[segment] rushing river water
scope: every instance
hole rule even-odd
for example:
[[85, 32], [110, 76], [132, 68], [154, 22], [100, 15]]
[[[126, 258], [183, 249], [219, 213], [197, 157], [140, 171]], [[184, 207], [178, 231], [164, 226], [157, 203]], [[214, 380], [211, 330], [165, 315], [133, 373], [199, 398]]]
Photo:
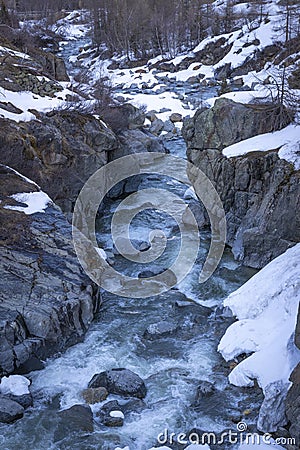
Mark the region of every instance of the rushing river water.
[[[218, 269], [206, 283], [199, 285], [198, 275], [209, 245], [209, 232], [203, 232], [200, 237], [202, 243], [194, 269], [177, 288], [159, 296], [145, 299], [121, 298], [103, 291], [103, 305], [83, 342], [74, 346], [58, 357], [48, 360], [45, 369], [31, 373], [32, 385], [31, 389], [35, 400], [34, 408], [27, 411], [24, 418], [13, 425], [2, 427], [4, 439], [1, 448], [10, 450], [17, 449], [114, 449], [118, 446], [129, 446], [130, 450], [145, 450], [157, 443], [157, 436], [166, 429], [177, 434], [188, 431], [195, 427], [201, 430], [220, 432], [234, 426], [232, 419], [242, 414], [243, 410], [254, 407], [248, 393], [229, 388], [221, 359], [216, 350], [220, 338], [229, 322], [215, 318], [213, 307], [221, 304], [223, 298], [242, 284], [252, 275], [253, 271], [241, 266], [234, 261], [230, 252], [226, 250]], [[111, 429], [98, 424], [94, 433], [67, 434], [62, 440], [56, 441], [57, 410], [84, 402], [80, 394], [95, 373], [115, 367], [125, 367], [139, 374], [145, 381], [148, 390], [144, 411], [127, 413], [123, 428]], [[147, 209], [132, 222], [131, 230], [133, 239], [145, 240], [152, 229], [161, 227], [173, 244], [167, 247], [166, 254], [161, 262], [162, 266], [168, 263], [178, 249], [179, 233], [170, 217]], [[98, 221], [97, 236], [101, 247], [109, 250], [112, 246], [110, 231], [111, 215], [120, 200], [109, 202], [102, 218]], [[164, 321], [175, 323], [178, 329], [169, 336], [152, 340], [145, 339], [144, 334], [149, 324], [154, 324]], [[200, 408], [192, 406], [195, 400], [197, 387], [201, 379], [214, 382], [218, 393], [212, 401], [206, 400]], [[175, 181], [150, 176], [143, 179], [140, 188], [155, 187], [162, 184], [183, 198], [187, 187]], [[114, 256], [114, 262], [118, 269], [128, 273], [134, 272], [134, 263], [129, 263], [120, 256]], [[179, 139], [168, 143], [170, 150], [180, 155], [184, 148], [183, 140]], [[155, 272], [157, 268], [154, 263], [146, 268]], [[119, 398], [111, 395], [107, 400]], [[96, 411], [100, 404], [93, 407]]]
[[[0, 426], [1, 450], [88, 449], [112, 449], [128, 446], [130, 450], [146, 450], [157, 444], [157, 436], [166, 430], [170, 433], [188, 432], [195, 427], [200, 430], [220, 432], [227, 428], [235, 429], [234, 423], [242, 416], [244, 410], [256, 408], [253, 392], [230, 387], [226, 376], [229, 371], [217, 351], [217, 345], [230, 321], [222, 319], [215, 314], [215, 309], [227, 295], [245, 282], [255, 272], [240, 265], [234, 261], [230, 251], [226, 249], [218, 269], [206, 283], [200, 285], [198, 281], [199, 272], [208, 250], [210, 237], [206, 230], [200, 233], [201, 244], [196, 264], [185, 280], [174, 289], [155, 297], [136, 299], [118, 297], [107, 292], [102, 292], [103, 304], [84, 341], [68, 349], [65, 353], [47, 361], [44, 369], [29, 375], [32, 381], [31, 390], [35, 400], [33, 408], [27, 410], [23, 419], [10, 426]], [[126, 412], [123, 428], [108, 428], [96, 422], [94, 432], [66, 433], [57, 437], [58, 410], [83, 402], [81, 392], [95, 373], [118, 367], [128, 368], [140, 375], [148, 388], [143, 410]], [[164, 255], [158, 263], [150, 263], [145, 269], [155, 272], [168, 264], [176, 254], [180, 241], [180, 235], [175, 222], [165, 214], [150, 209], [138, 214], [131, 224], [131, 237], [140, 241], [147, 241], [149, 232], [156, 228], [162, 228], [166, 234], [169, 242]], [[102, 217], [97, 221], [97, 236], [100, 246], [108, 251], [113, 249], [110, 233], [111, 216], [120, 200], [108, 200]], [[140, 188], [163, 186], [183, 199], [188, 187], [170, 178], [147, 175], [143, 178]], [[144, 334], [148, 326], [163, 321], [173, 323], [175, 327], [171, 335], [149, 340]], [[214, 383], [216, 391], [213, 396], [195, 406], [196, 392], [201, 379]], [[141, 269], [118, 255], [113, 255], [113, 264], [126, 274], [136, 274]], [[184, 157], [186, 148], [181, 137], [165, 143], [172, 155]], [[197, 209], [197, 201], [193, 199], [185, 200]], [[122, 403], [121, 397], [110, 395], [107, 401], [117, 399]], [[98, 404], [92, 407], [95, 413], [102, 405]]]

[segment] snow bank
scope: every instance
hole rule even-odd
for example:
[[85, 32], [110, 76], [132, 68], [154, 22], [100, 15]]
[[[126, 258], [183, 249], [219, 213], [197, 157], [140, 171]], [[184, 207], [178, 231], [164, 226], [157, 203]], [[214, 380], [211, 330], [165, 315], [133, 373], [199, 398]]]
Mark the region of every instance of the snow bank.
[[30, 215], [39, 212], [44, 212], [47, 207], [52, 201], [46, 193], [39, 191], [41, 192], [19, 193], [15, 194], [10, 197], [18, 202], [26, 204], [26, 206], [12, 206], [8, 205], [3, 208], [8, 209], [23, 212], [27, 215]]
[[272, 391], [271, 386], [275, 386], [278, 392], [290, 385], [289, 376], [294, 368], [300, 360], [300, 352], [296, 347], [293, 341], [293, 334], [295, 329], [297, 314], [300, 298], [300, 244], [297, 244], [283, 254], [272, 261], [240, 288], [229, 296], [224, 302], [224, 306], [228, 306], [239, 320], [228, 328], [220, 343], [218, 349], [226, 361], [231, 360], [244, 353], [251, 354], [236, 366], [229, 375], [229, 382], [238, 386], [253, 386], [256, 378], [265, 395]]
[[28, 388], [30, 384], [30, 382], [26, 377], [19, 375], [11, 375], [7, 377], [3, 377], [1, 380], [0, 386], [0, 390], [1, 394], [5, 395], [10, 394], [18, 396], [24, 395], [30, 393]]
[[288, 353], [288, 343], [295, 329], [297, 312], [300, 299], [300, 245], [299, 243], [272, 261], [240, 288], [229, 296], [224, 302], [224, 306], [228, 306], [239, 320], [228, 328], [219, 345], [218, 349], [227, 361], [233, 359], [243, 353], [254, 353], [236, 366], [229, 376], [232, 383], [241, 386], [253, 386], [255, 377], [262, 388], [271, 382], [278, 380], [288, 380], [291, 372], [300, 359], [300, 353], [295, 349], [294, 354]]
[[[42, 112], [50, 111], [63, 105], [67, 95], [73, 95], [72, 91], [67, 88], [67, 83], [62, 82], [60, 83], [64, 88], [63, 90], [58, 92], [54, 97], [46, 96], [43, 97], [28, 91], [15, 92], [0, 88], [0, 102], [11, 103], [22, 111], [19, 113], [15, 113], [4, 110], [0, 107], [0, 117], [13, 120], [17, 122], [24, 121], [36, 120], [35, 115], [28, 110], [36, 110]], [[44, 80], [48, 80], [46, 76]]]
[[223, 149], [223, 155], [227, 157], [234, 157], [246, 154], [255, 151], [268, 151], [274, 149], [279, 149], [279, 157], [293, 163], [297, 171], [300, 169], [300, 125], [291, 124], [283, 129], [272, 133], [262, 134], [234, 144]]

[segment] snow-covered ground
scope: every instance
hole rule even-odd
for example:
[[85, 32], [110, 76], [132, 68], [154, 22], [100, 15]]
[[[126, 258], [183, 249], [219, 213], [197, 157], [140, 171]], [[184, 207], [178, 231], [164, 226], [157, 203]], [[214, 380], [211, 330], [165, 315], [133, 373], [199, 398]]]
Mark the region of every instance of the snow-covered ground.
[[[13, 120], [17, 122], [35, 120], [36, 116], [29, 110], [35, 110], [41, 112], [47, 112], [65, 105], [67, 95], [74, 95], [68, 82], [60, 82], [60, 84], [63, 88], [63, 90], [56, 93], [54, 97], [48, 96], [43, 96], [27, 91], [14, 92], [0, 87], [0, 102], [10, 103], [22, 111], [19, 113], [11, 112], [1, 108], [0, 104], [0, 117]], [[48, 79], [44, 77], [46, 81]]]
[[69, 14], [65, 17], [56, 22], [56, 24], [52, 26], [52, 30], [56, 33], [70, 40], [70, 39], [75, 40], [83, 37], [91, 30], [91, 26], [88, 22], [89, 14], [87, 11], [78, 10], [74, 10]]

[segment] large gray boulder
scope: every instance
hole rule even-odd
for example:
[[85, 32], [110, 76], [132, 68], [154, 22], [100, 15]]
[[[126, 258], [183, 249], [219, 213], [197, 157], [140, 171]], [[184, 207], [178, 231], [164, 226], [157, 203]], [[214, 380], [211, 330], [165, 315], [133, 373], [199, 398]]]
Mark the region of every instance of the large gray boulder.
[[259, 414], [257, 425], [258, 429], [259, 430], [267, 433], [274, 432], [281, 426], [284, 426], [286, 423], [285, 408], [285, 400], [287, 393], [289, 384], [284, 382], [280, 380], [271, 383], [264, 388], [264, 400], [260, 409]]
[[98, 287], [93, 284], [81, 269], [73, 248], [72, 241], [71, 226], [57, 206], [49, 203], [44, 212], [39, 212], [29, 215], [8, 207], [25, 207], [10, 196], [19, 193], [39, 192], [39, 188], [5, 166], [0, 165], [0, 190], [1, 194], [0, 213], [0, 297], [1, 301], [0, 314], [0, 376], [15, 371], [34, 356], [42, 359], [56, 351], [60, 351], [82, 339], [98, 308], [100, 300]]
[[[183, 134], [188, 146], [188, 159], [206, 174], [215, 186], [220, 196], [225, 210], [227, 222], [227, 242], [232, 248], [234, 256], [250, 267], [261, 268], [288, 248], [300, 240], [300, 226], [299, 217], [294, 213], [300, 209], [300, 172], [296, 171], [293, 165], [279, 158], [277, 149], [267, 152], [254, 152], [241, 156], [229, 158], [222, 155], [222, 149], [232, 144], [261, 133], [272, 131], [276, 125], [276, 109], [272, 112], [273, 118], [270, 112], [270, 106], [244, 105], [225, 99], [219, 99], [214, 107], [208, 110], [198, 110], [194, 118], [190, 119], [184, 123]], [[192, 183], [197, 180], [190, 173]], [[288, 120], [288, 115], [281, 124], [286, 124]]]
[[72, 433], [85, 432], [90, 433], [94, 431], [93, 414], [90, 406], [86, 405], [76, 404], [69, 408], [61, 411], [57, 415], [58, 419], [58, 423], [54, 435], [54, 441], [56, 442], [64, 438]]
[[232, 144], [259, 134], [270, 132], [282, 128], [288, 124], [291, 119], [288, 113], [278, 105], [268, 104], [246, 104], [238, 103], [226, 98], [221, 98], [215, 101], [214, 107], [207, 109], [198, 109], [193, 118], [186, 120], [184, 124], [183, 135], [188, 144], [189, 151], [215, 149], [221, 150], [226, 147]]
[[88, 385], [89, 388], [105, 387], [109, 393], [114, 394], [130, 397], [144, 398], [147, 392], [146, 387], [142, 379], [135, 373], [130, 370], [121, 368], [117, 368], [109, 370], [94, 375]]

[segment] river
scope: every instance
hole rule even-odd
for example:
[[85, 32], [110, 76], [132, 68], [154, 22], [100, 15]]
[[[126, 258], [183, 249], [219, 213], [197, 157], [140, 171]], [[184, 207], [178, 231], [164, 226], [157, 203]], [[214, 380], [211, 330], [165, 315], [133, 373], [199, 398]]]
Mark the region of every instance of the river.
[[[123, 448], [128, 445], [130, 450], [146, 450], [158, 443], [157, 438], [162, 433], [187, 433], [192, 429], [219, 432], [229, 428], [234, 430], [244, 411], [257, 411], [259, 399], [254, 397], [252, 390], [240, 390], [228, 385], [227, 376], [229, 369], [217, 352], [217, 344], [232, 319], [220, 318], [216, 310], [226, 296], [240, 286], [253, 275], [254, 271], [235, 262], [230, 251], [226, 248], [222, 259], [214, 275], [204, 284], [199, 285], [198, 276], [210, 243], [209, 231], [200, 231], [201, 244], [196, 263], [186, 278], [175, 288], [158, 296], [140, 299], [120, 297], [108, 292], [102, 291], [103, 304], [83, 342], [75, 345], [62, 354], [46, 360], [45, 369], [29, 374], [35, 406], [27, 411], [23, 419], [9, 426], [0, 425], [2, 450], [19, 450], [70, 449], [75, 450]], [[81, 392], [95, 373], [118, 367], [124, 367], [138, 374], [145, 381], [147, 392], [144, 409], [125, 414], [124, 426], [117, 428], [109, 428], [95, 422], [95, 432], [80, 432], [57, 438], [58, 410], [83, 402]], [[147, 266], [147, 270], [155, 272], [169, 264], [175, 256], [180, 244], [180, 234], [172, 218], [165, 214], [152, 209], [147, 209], [135, 217], [130, 228], [132, 238], [146, 242], [151, 229], [163, 228], [170, 242], [163, 257], [157, 262]], [[111, 217], [121, 199], [107, 200], [105, 209], [97, 223], [97, 236], [100, 246], [108, 251], [113, 249], [110, 233]], [[164, 187], [183, 200], [188, 187], [168, 177], [147, 175], [143, 179], [139, 189]], [[150, 324], [157, 324], [163, 321], [174, 324], [174, 328], [170, 335], [149, 339], [144, 334]], [[195, 406], [196, 393], [201, 379], [214, 383], [215, 393]], [[117, 269], [128, 274], [137, 273], [141, 268], [115, 254], [112, 259]], [[164, 143], [172, 155], [184, 158], [186, 150], [184, 140], [180, 137]], [[185, 202], [197, 209], [197, 200], [186, 197]], [[110, 395], [106, 401], [116, 399], [122, 402], [119, 396]], [[255, 413], [249, 417], [248, 423], [255, 423]], [[95, 413], [103, 405], [97, 404], [92, 407]]]

